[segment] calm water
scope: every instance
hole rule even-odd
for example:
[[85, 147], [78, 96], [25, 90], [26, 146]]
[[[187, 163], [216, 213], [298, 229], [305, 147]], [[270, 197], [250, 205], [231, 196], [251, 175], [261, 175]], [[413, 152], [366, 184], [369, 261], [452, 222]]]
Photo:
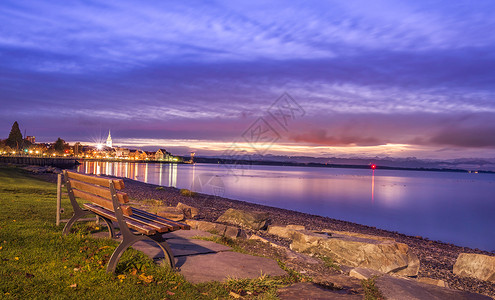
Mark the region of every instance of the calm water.
[[119, 176], [159, 185], [191, 189], [195, 191], [266, 205], [289, 209], [368, 225], [412, 235], [418, 235], [432, 239], [490, 251], [495, 251], [495, 174], [448, 173], [409, 171], [344, 169], [273, 166], [253, 166], [243, 170], [234, 170], [227, 165], [198, 164], [192, 165], [96, 162], [86, 162], [77, 169], [81, 172]]

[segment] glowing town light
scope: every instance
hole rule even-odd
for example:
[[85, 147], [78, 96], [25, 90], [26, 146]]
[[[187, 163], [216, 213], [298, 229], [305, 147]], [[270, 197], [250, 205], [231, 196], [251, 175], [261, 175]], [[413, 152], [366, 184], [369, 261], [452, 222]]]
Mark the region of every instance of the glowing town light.
[[37, 151], [35, 151], [36, 154], [40, 154], [39, 153], [38, 149]]
[[101, 144], [97, 144], [96, 147], [98, 150], [102, 150], [103, 149], [103, 145]]

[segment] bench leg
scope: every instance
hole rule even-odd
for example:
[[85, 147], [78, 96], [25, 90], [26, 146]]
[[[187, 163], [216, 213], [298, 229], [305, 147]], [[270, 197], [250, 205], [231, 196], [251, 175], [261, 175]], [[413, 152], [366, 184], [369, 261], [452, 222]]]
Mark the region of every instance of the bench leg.
[[79, 209], [77, 210], [75, 210], [74, 214], [71, 218], [66, 224], [63, 230], [63, 235], [66, 235], [70, 233], [70, 230], [73, 225], [77, 220], [86, 215], [92, 213], [91, 211], [87, 211]]
[[110, 219], [100, 216], [100, 217], [106, 224], [108, 228], [109, 232], [109, 237], [113, 239], [113, 238], [117, 237], [116, 236], [112, 221]]
[[[94, 213], [90, 211], [78, 210], [68, 222], [65, 226], [63, 230], [63, 235], [67, 235], [70, 231], [71, 228], [77, 220], [83, 217], [88, 214], [92, 214]], [[100, 218], [103, 219], [107, 226], [109, 231], [109, 237], [111, 238], [115, 238], [116, 236], [112, 221], [109, 219], [102, 217]]]
[[176, 270], [175, 263], [175, 259], [172, 252], [170, 247], [166, 241], [163, 237], [162, 234], [157, 234], [153, 236], [148, 237], [153, 240], [159, 245], [163, 252], [165, 256], [165, 259], [171, 268], [171, 269], [175, 271]]
[[115, 250], [110, 258], [106, 269], [107, 273], [114, 273], [117, 265], [120, 258], [127, 248], [131, 246], [135, 243], [139, 241], [147, 240], [151, 240], [157, 243], [164, 253], [166, 259], [172, 270], [175, 270], [175, 260], [170, 247], [160, 234], [155, 235], [150, 237], [143, 235], [123, 236], [123, 240]]

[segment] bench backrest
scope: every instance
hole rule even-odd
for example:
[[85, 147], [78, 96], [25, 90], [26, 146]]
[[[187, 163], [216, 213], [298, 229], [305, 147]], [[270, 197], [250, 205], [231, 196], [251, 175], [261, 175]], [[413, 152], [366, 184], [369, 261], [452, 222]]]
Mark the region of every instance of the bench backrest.
[[[81, 198], [90, 201], [99, 206], [112, 211], [114, 210], [110, 186], [113, 185], [115, 190], [120, 190], [124, 188], [124, 183], [122, 179], [113, 179], [105, 177], [82, 174], [65, 170], [64, 173], [67, 187], [69, 187], [75, 197]], [[116, 191], [117, 198], [120, 204], [124, 204], [129, 202], [128, 196], [125, 192]], [[128, 216], [132, 215], [132, 207], [125, 205], [120, 205], [123, 214]]]

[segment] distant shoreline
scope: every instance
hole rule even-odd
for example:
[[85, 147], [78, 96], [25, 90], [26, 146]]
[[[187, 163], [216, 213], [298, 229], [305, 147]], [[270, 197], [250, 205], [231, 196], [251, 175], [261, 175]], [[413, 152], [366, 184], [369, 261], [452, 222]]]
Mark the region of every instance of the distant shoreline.
[[[195, 157], [195, 163], [218, 164], [235, 165], [235, 164], [244, 166], [249, 165], [284, 166], [303, 167], [326, 168], [360, 169], [371, 169], [369, 165], [345, 164], [333, 164], [311, 163], [286, 162], [249, 160], [240, 160], [217, 158], [211, 158]], [[495, 174], [495, 171], [489, 171], [483, 170], [471, 171], [463, 169], [437, 168], [425, 168], [421, 167], [417, 168], [409, 167], [394, 167], [377, 165], [375, 169], [386, 170], [419, 171], [436, 172], [474, 173]], [[82, 161], [126, 162], [145, 163], [155, 163], [178, 164], [190, 164], [185, 162], [172, 162], [166, 161], [144, 160], [134, 160], [130, 161], [126, 160], [110, 159], [82, 159]]]

